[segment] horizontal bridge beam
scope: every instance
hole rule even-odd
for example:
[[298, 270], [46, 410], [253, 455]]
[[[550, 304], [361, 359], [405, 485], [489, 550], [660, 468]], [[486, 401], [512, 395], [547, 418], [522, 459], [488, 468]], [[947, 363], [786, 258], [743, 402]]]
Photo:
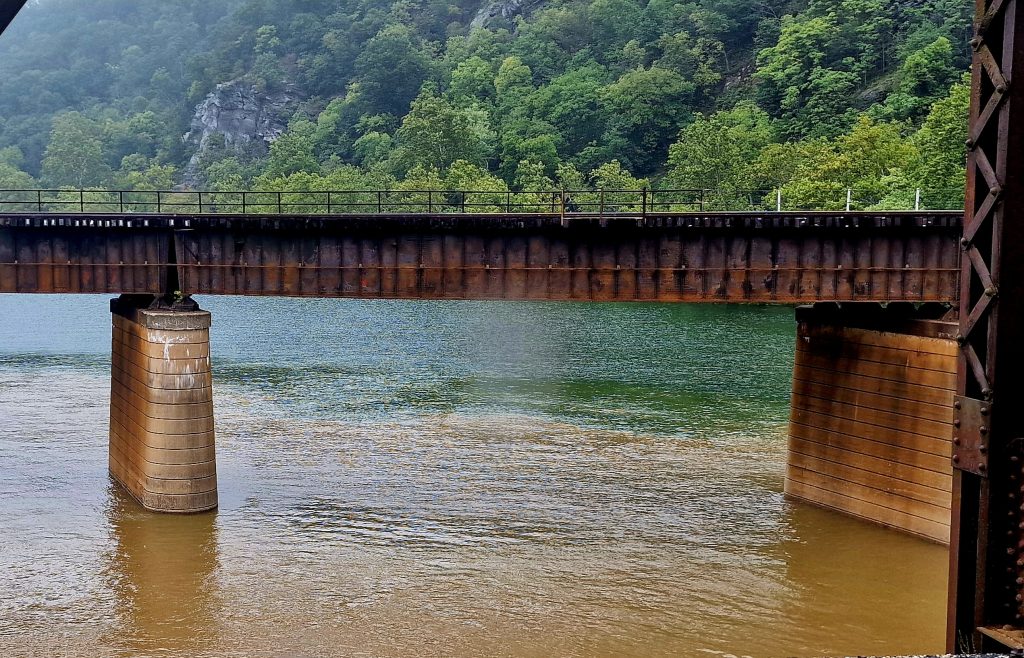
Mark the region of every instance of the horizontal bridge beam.
[[938, 212], [828, 212], [820, 213], [661, 213], [594, 217], [584, 214], [424, 214], [304, 216], [66, 214], [0, 214], [0, 292], [171, 293], [170, 284], [185, 294], [382, 298], [714, 302], [911, 301], [953, 302], [957, 296], [962, 214]]

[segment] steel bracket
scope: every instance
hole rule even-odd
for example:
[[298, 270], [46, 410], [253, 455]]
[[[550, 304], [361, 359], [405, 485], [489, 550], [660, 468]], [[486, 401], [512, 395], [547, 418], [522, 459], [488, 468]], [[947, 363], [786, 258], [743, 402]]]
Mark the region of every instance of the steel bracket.
[[954, 403], [953, 440], [952, 460], [953, 468], [988, 478], [989, 462], [989, 448], [992, 402], [963, 396], [956, 396]]

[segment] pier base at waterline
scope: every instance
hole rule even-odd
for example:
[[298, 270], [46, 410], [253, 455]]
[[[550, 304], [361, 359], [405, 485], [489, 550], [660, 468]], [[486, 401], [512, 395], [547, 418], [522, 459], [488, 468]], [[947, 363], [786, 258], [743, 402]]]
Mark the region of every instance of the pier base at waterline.
[[109, 468], [111, 475], [147, 509], [160, 512], [191, 513], [214, 509], [218, 503], [209, 332], [212, 315], [187, 298], [174, 303], [154, 303], [154, 297], [146, 295], [124, 295], [111, 301], [112, 325], [112, 358], [109, 445]]
[[956, 324], [940, 320], [947, 309], [931, 306], [854, 304], [850, 305], [818, 304], [797, 309], [798, 333], [794, 368], [785, 489], [789, 496], [940, 543], [949, 543], [952, 476], [951, 460], [953, 408], [957, 362]]

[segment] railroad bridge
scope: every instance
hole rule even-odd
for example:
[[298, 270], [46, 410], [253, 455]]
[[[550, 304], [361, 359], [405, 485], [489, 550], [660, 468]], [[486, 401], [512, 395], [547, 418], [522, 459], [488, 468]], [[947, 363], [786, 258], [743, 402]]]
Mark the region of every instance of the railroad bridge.
[[[1024, 85], [1012, 80], [1024, 68], [1024, 14], [1013, 0], [976, 0], [965, 214], [961, 217], [938, 213], [711, 213], [652, 198], [645, 190], [638, 202], [572, 211], [563, 194], [538, 201], [535, 208], [512, 208], [510, 194], [503, 213], [476, 213], [468, 195], [448, 197], [436, 213], [428, 191], [426, 213], [392, 209], [382, 198], [358, 197], [359, 208], [336, 209], [330, 192], [323, 211], [300, 208], [242, 193], [240, 208], [197, 193], [196, 208], [165, 207], [162, 192], [152, 202], [115, 191], [93, 206], [82, 191], [20, 197], [0, 209], [0, 292], [114, 292], [110, 454], [111, 474], [148, 507], [168, 511], [200, 511], [217, 505], [209, 315], [190, 301], [190, 294], [625, 301], [813, 303], [800, 312], [786, 489], [790, 494], [940, 541], [948, 538], [950, 549], [947, 649], [1024, 652], [1024, 416], [1012, 408], [1024, 395], [1024, 256]], [[26, 1], [14, 0], [0, 4], [0, 33]]]
[[[621, 302], [775, 303], [800, 305], [786, 488], [791, 496], [938, 542], [949, 542], [953, 481], [951, 457], [957, 345], [954, 307], [960, 291], [963, 212], [949, 212], [703, 212], [679, 201], [684, 192], [649, 199], [646, 192], [606, 192], [593, 205], [568, 213], [563, 198], [585, 199], [584, 193], [546, 192], [538, 205], [474, 207], [474, 192], [416, 194], [414, 199], [360, 192], [271, 194], [247, 193], [0, 190], [0, 293], [111, 293], [112, 359], [109, 453], [110, 474], [148, 509], [166, 512], [201, 512], [217, 506], [213, 383], [209, 336], [212, 317], [191, 299], [192, 294], [320, 297]], [[359, 199], [381, 200], [367, 209]]]
[[[191, 301], [192, 294], [423, 299], [704, 302], [811, 304], [800, 313], [787, 486], [790, 495], [940, 542], [948, 542], [952, 481], [950, 458], [956, 348], [952, 306], [959, 292], [962, 222], [961, 212], [707, 212], [673, 209], [687, 193], [659, 193], [666, 208], [652, 207], [647, 192], [604, 192], [591, 207], [571, 213], [549, 199], [586, 198], [584, 193], [543, 193], [543, 205], [494, 207], [478, 213], [471, 192], [417, 194], [426, 204], [376, 193], [292, 193], [292, 198], [257, 193], [143, 192], [64, 192], [38, 190], [0, 193], [0, 293], [112, 293], [113, 330], [110, 447], [110, 472], [149, 509], [174, 512], [204, 511], [217, 505], [212, 379], [209, 343], [210, 316]], [[369, 211], [356, 198], [380, 200]], [[458, 204], [434, 208], [446, 198]]]

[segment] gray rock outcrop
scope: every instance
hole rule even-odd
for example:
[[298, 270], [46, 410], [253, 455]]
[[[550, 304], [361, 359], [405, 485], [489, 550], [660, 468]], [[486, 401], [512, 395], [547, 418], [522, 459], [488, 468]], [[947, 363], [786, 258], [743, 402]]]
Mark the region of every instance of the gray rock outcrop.
[[477, 13], [470, 24], [472, 28], [481, 28], [486, 27], [495, 20], [499, 18], [510, 20], [519, 15], [523, 15], [536, 6], [542, 4], [545, 0], [498, 0], [485, 4]]
[[219, 84], [197, 107], [188, 133], [184, 135], [183, 141], [195, 149], [184, 171], [185, 183], [194, 186], [198, 181], [198, 165], [203, 155], [213, 144], [222, 145], [227, 150], [243, 157], [259, 157], [266, 154], [270, 144], [284, 132], [301, 96], [295, 88], [287, 88], [281, 91], [261, 92], [253, 84], [239, 80]]

